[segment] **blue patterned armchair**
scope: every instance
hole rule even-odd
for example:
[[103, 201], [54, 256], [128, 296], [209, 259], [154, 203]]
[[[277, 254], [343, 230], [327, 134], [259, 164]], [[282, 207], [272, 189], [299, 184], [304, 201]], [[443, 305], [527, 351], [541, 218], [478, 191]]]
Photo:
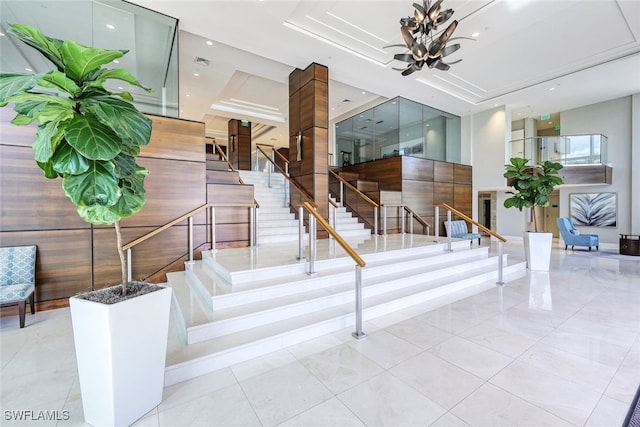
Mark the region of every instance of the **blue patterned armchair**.
[[[471, 240], [478, 239], [478, 245], [480, 245], [480, 241], [481, 235], [477, 233], [469, 233], [466, 222], [463, 220], [455, 220], [451, 222], [451, 237]], [[449, 230], [448, 227], [448, 221], [444, 221], [445, 231], [448, 235]]]
[[574, 226], [570, 218], [562, 217], [557, 219], [557, 224], [562, 238], [565, 243], [565, 250], [567, 250], [568, 245], [571, 245], [573, 250], [575, 246], [588, 246], [590, 252], [593, 245], [598, 251], [599, 247], [599, 236], [594, 234], [581, 234]]
[[0, 306], [18, 305], [19, 313], [20, 328], [24, 328], [26, 302], [29, 300], [31, 311], [31, 315], [35, 313], [34, 301], [35, 281], [36, 246], [21, 246], [17, 247], [4, 247], [0, 248]]

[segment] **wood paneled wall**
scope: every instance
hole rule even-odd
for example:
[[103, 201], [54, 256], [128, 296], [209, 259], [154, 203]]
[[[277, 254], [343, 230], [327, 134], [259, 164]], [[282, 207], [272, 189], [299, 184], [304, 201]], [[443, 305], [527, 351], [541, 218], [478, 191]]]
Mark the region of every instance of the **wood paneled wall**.
[[[290, 141], [289, 145], [290, 175], [314, 200], [318, 206], [317, 210], [324, 218], [328, 218], [328, 206], [327, 202], [328, 188], [328, 67], [313, 63], [304, 70], [296, 69], [289, 75], [289, 117]], [[297, 136], [298, 132], [302, 132], [302, 160], [297, 162], [298, 152]], [[291, 203], [295, 204], [302, 200], [293, 189], [291, 195]]]
[[[431, 224], [434, 224], [434, 203], [446, 203], [471, 217], [472, 212], [472, 170], [471, 166], [406, 156], [397, 156], [353, 165], [341, 168], [342, 172], [357, 172], [362, 180], [378, 181], [380, 191], [402, 191], [402, 202], [408, 206]], [[441, 236], [444, 231], [442, 223], [446, 218], [446, 213], [441, 212]]]
[[234, 119], [228, 121], [228, 136], [229, 146], [228, 157], [231, 164], [238, 170], [251, 170], [252, 148], [251, 122]]
[[[115, 233], [112, 227], [91, 225], [81, 220], [72, 204], [63, 193], [60, 180], [47, 180], [34, 162], [31, 145], [35, 139], [36, 126], [14, 126], [9, 123], [15, 114], [9, 108], [0, 109], [0, 245], [7, 246], [34, 244], [38, 245], [36, 275], [36, 302], [65, 298], [80, 292], [120, 282], [120, 267], [115, 244]], [[121, 223], [125, 242], [131, 241], [191, 210], [206, 202], [205, 138], [204, 123], [153, 116], [148, 116], [154, 121], [150, 144], [143, 147], [138, 162], [151, 171], [145, 182], [147, 203], [142, 211]], [[187, 242], [188, 230], [186, 222], [154, 237], [133, 250], [133, 276], [137, 279], [143, 278], [160, 269], [188, 251]], [[206, 215], [202, 214], [195, 218], [194, 236], [197, 244], [206, 242]]]

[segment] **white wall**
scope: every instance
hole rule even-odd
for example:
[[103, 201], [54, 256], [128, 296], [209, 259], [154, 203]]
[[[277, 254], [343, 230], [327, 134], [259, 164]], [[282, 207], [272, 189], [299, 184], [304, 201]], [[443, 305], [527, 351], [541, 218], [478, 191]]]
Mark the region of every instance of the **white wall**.
[[[613, 192], [617, 193], [618, 206], [617, 227], [592, 227], [584, 226], [576, 227], [583, 233], [599, 234], [601, 243], [618, 243], [619, 234], [631, 234], [632, 196], [632, 97], [629, 96], [562, 112], [560, 116], [562, 135], [595, 134], [602, 134], [608, 137], [608, 161], [613, 168], [612, 185], [574, 186], [560, 186], [560, 216], [569, 216], [569, 193], [586, 193]], [[640, 215], [640, 211], [635, 210], [636, 215]], [[636, 193], [640, 187], [636, 186]]]
[[640, 167], [637, 165], [640, 165], [640, 94], [636, 94], [632, 96], [632, 109], [631, 113], [632, 121], [632, 138], [631, 156], [632, 162], [631, 189], [630, 187], [631, 199], [630, 209], [631, 215], [631, 226], [630, 230], [631, 234], [640, 235]]

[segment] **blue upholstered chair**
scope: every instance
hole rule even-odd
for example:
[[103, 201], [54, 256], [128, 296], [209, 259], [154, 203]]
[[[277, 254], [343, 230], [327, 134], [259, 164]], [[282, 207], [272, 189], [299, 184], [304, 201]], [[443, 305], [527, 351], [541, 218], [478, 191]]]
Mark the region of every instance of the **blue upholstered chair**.
[[24, 328], [26, 302], [29, 300], [31, 311], [31, 315], [35, 313], [34, 301], [35, 281], [36, 246], [21, 246], [17, 247], [4, 247], [0, 248], [0, 306], [18, 305], [19, 313], [20, 328]]
[[[480, 245], [480, 241], [481, 235], [477, 233], [469, 233], [466, 222], [463, 220], [455, 220], [451, 222], [451, 237], [471, 240], [478, 239], [478, 245]], [[448, 236], [448, 221], [444, 221], [445, 231]]]
[[557, 219], [557, 224], [562, 238], [565, 243], [565, 251], [570, 244], [573, 250], [575, 246], [584, 246], [589, 247], [590, 252], [593, 245], [598, 251], [599, 247], [599, 236], [594, 234], [581, 234], [574, 226], [570, 218], [562, 217]]

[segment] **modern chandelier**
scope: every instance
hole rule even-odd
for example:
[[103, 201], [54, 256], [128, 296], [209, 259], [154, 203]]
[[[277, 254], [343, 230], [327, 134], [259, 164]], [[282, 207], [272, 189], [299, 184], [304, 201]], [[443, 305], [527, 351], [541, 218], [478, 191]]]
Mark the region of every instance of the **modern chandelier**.
[[404, 47], [409, 49], [409, 53], [395, 54], [393, 59], [409, 63], [406, 68], [392, 68], [400, 72], [404, 77], [422, 69], [425, 64], [429, 68], [435, 68], [445, 71], [449, 70], [450, 65], [460, 62], [461, 60], [445, 63], [442, 59], [461, 48], [459, 43], [447, 46], [447, 42], [457, 39], [462, 39], [466, 37], [450, 38], [458, 25], [458, 20], [454, 20], [439, 36], [434, 36], [439, 26], [443, 25], [454, 13], [453, 9], [442, 10], [442, 0], [437, 0], [432, 4], [431, 0], [423, 0], [421, 5], [413, 2], [414, 12], [414, 17], [400, 18], [401, 32], [405, 44], [390, 45], [385, 47]]

